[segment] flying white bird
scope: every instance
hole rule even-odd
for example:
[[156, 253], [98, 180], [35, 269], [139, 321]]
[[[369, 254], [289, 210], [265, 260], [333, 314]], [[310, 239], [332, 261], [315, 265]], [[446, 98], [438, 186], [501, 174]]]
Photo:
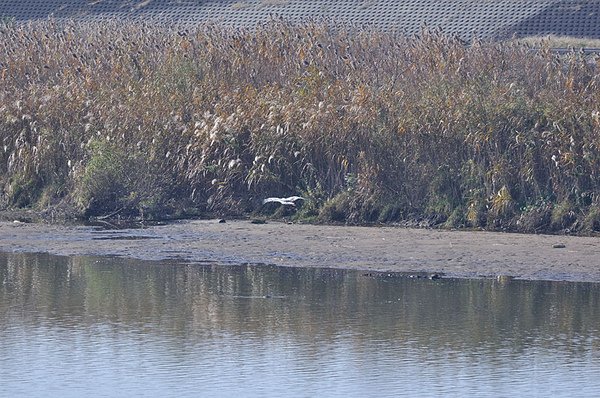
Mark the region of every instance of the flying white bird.
[[302, 197], [296, 196], [290, 196], [292, 197], [283, 198], [271, 197], [263, 200], [263, 204], [274, 202], [279, 203], [282, 205], [287, 205], [291, 206], [296, 207], [296, 202], [298, 201], [302, 201], [306, 200]]

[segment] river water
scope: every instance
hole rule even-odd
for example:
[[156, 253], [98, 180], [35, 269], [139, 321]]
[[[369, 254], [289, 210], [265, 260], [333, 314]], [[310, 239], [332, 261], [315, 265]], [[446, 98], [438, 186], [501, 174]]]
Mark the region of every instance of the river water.
[[41, 254], [0, 254], [0, 397], [158, 396], [292, 397], [480, 396], [597, 396], [600, 386], [600, 285], [588, 283], [542, 282], [511, 280], [434, 280], [410, 278], [395, 274], [365, 274], [360, 272], [328, 269], [279, 268], [272, 266], [233, 266], [156, 262], [100, 257], [60, 257]]

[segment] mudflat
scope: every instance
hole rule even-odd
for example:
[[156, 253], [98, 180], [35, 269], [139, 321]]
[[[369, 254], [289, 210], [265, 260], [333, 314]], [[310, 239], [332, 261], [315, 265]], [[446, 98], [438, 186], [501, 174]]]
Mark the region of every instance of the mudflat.
[[191, 263], [210, 263], [234, 265], [246, 263], [301, 267], [325, 267], [387, 272], [438, 273], [444, 277], [474, 278], [503, 276], [537, 280], [580, 281], [600, 282], [600, 237], [584, 237], [425, 229], [415, 229], [395, 227], [359, 227], [276, 223], [254, 224], [246, 220], [228, 221], [220, 224], [217, 220], [197, 221], [182, 221], [139, 229], [123, 229], [113, 230], [87, 226], [73, 226], [12, 222], [0, 222], [0, 252], [46, 252], [57, 255], [72, 256], [96, 255], [105, 256], [120, 256], [150, 260], [179, 260]]

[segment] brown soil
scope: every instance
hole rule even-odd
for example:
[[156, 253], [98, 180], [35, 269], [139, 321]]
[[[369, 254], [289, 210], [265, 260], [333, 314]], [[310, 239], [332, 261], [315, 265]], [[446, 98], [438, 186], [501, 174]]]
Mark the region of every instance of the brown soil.
[[217, 220], [203, 221], [185, 221], [138, 229], [107, 230], [94, 227], [0, 222], [0, 251], [31, 252], [48, 252], [53, 254], [73, 256], [90, 255], [113, 255], [152, 260], [175, 259], [190, 262], [230, 264], [257, 263], [305, 267], [329, 267], [388, 272], [416, 272], [439, 273], [445, 276], [462, 278], [512, 276], [525, 279], [583, 281], [600, 282], [600, 238], [581, 237], [419, 229], [388, 227], [355, 227], [288, 224], [276, 222], [255, 225], [249, 221], [229, 221], [220, 224]]

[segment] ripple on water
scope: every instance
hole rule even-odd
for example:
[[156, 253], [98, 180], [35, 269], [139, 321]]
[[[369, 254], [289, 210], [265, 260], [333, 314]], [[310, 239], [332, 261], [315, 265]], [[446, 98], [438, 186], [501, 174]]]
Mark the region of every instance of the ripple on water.
[[40, 257], [0, 254], [0, 276], [4, 282], [0, 287], [0, 396], [184, 396], [391, 396], [532, 396], [547, 393], [556, 396], [595, 396], [600, 384], [596, 376], [600, 370], [600, 293], [592, 285], [512, 281], [505, 285], [486, 280], [462, 281], [447, 279], [440, 281], [368, 278], [351, 271], [250, 266], [222, 267], [140, 262], [122, 259], [101, 259]]

